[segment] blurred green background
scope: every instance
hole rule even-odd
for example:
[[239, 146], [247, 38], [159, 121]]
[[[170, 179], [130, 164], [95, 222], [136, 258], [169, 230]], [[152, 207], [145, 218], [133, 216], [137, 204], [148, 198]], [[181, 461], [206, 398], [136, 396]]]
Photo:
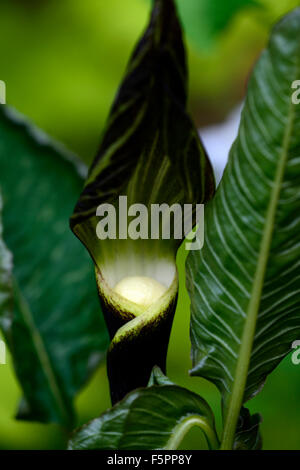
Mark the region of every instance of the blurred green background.
[[[97, 149], [107, 114], [132, 49], [148, 19], [150, 0], [86, 0], [82, 2], [74, 0], [0, 0], [0, 79], [7, 83], [7, 102], [29, 117], [36, 124], [75, 152], [87, 163], [91, 161]], [[246, 90], [247, 80], [255, 61], [266, 42], [272, 25], [280, 16], [299, 4], [299, 1], [289, 0], [177, 0], [185, 30], [190, 72], [190, 89], [189, 108], [198, 127], [221, 122], [235, 106], [241, 102]], [[265, 449], [300, 449], [300, 369], [287, 358], [268, 380], [261, 394], [249, 403], [249, 409], [263, 413], [264, 422], [261, 427]], [[21, 392], [15, 378], [9, 356], [7, 365], [0, 365], [0, 449], [47, 449], [64, 448], [68, 435], [56, 425], [44, 425], [15, 421], [14, 415]], [[190, 359], [188, 298], [184, 286], [184, 260], [186, 252], [182, 246], [178, 256], [180, 272], [180, 297], [172, 333], [168, 359], [168, 374], [172, 380], [197, 392], [206, 398], [215, 411], [220, 426], [220, 397], [215, 387], [204, 380], [189, 377]], [[106, 374], [104, 364], [76, 400], [80, 424], [98, 415], [110, 406]], [[203, 444], [201, 432], [192, 430], [182, 444], [182, 448], [197, 449]]]

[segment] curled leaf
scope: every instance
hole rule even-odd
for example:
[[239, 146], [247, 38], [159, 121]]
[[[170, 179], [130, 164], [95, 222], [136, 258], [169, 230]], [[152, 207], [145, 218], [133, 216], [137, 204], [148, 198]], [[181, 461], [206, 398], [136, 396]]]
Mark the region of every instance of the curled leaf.
[[176, 449], [186, 434], [192, 427], [197, 426], [203, 431], [210, 449], [218, 449], [218, 438], [216, 433], [213, 414], [207, 403], [197, 395], [183, 388], [173, 385], [156, 386], [143, 389], [139, 389], [130, 393], [121, 401], [97, 419], [93, 420], [74, 433], [69, 443], [69, 450], [83, 450], [102, 449], [111, 450], [115, 449], [122, 450], [135, 450]]
[[155, 385], [174, 385], [174, 384], [168, 377], [164, 375], [160, 368], [157, 366], [155, 366], [152, 371], [151, 374], [148, 384], [148, 387]]

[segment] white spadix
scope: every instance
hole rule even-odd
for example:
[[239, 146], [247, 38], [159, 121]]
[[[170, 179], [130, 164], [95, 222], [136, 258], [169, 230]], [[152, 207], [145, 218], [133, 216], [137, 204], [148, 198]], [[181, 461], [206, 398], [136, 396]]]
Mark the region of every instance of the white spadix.
[[166, 287], [156, 280], [152, 278], [144, 276], [130, 276], [124, 278], [116, 284], [113, 290], [120, 295], [125, 298], [143, 307], [147, 308], [154, 303], [167, 291], [167, 287]]

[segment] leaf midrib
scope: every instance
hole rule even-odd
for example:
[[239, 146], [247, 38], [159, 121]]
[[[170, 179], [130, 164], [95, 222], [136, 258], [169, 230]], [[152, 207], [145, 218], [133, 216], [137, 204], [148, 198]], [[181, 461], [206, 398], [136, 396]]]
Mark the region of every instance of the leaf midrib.
[[240, 411], [243, 401], [244, 392], [247, 380], [249, 366], [256, 327], [257, 318], [259, 310], [264, 282], [275, 224], [276, 212], [283, 179], [288, 158], [288, 153], [295, 115], [295, 109], [290, 99], [287, 124], [283, 140], [282, 151], [279, 160], [274, 185], [272, 190], [265, 223], [264, 229], [252, 291], [247, 311], [236, 369], [234, 379], [232, 391], [225, 414], [225, 420], [221, 448], [223, 450], [231, 450], [233, 446], [236, 427]]
[[33, 316], [29, 307], [19, 288], [17, 280], [14, 277], [14, 289], [17, 295], [21, 314], [22, 314], [24, 322], [28, 327], [36, 353], [38, 359], [40, 363], [42, 371], [48, 383], [50, 391], [56, 404], [64, 423], [70, 423], [70, 418], [65, 405], [64, 399], [60, 391], [58, 383], [47, 351], [42, 337], [35, 323]]

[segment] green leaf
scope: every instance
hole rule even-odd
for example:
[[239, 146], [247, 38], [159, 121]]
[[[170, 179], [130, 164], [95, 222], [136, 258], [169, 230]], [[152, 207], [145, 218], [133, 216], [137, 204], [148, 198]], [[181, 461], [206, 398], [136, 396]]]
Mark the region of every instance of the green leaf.
[[261, 436], [259, 430], [259, 426], [262, 421], [261, 415], [257, 414], [251, 415], [248, 409], [242, 407], [237, 427], [233, 446], [234, 450], [261, 450], [262, 445], [262, 441]]
[[218, 448], [218, 440], [215, 429], [213, 414], [206, 402], [197, 395], [183, 388], [172, 385], [155, 386], [145, 389], [139, 389], [132, 392], [110, 410], [77, 431], [70, 440], [69, 449], [76, 450], [89, 449], [126, 450], [177, 449], [180, 443], [186, 434], [192, 427], [197, 426], [202, 430], [206, 437], [209, 448]]
[[152, 371], [148, 384], [148, 387], [155, 385], [175, 385], [161, 370], [158, 366], [155, 366]]
[[0, 191], [0, 314], [1, 312], [0, 320], [0, 324], [8, 341], [10, 340], [9, 336], [9, 332], [11, 320], [11, 316], [13, 300], [12, 277], [12, 257], [3, 240], [3, 236], [2, 213], [3, 210], [2, 195]]
[[263, 53], [256, 66], [250, 81], [247, 97], [241, 120], [238, 137], [231, 150], [228, 165], [213, 202], [207, 206], [205, 217], [205, 249], [190, 254], [187, 263], [188, 279], [187, 283], [191, 300], [192, 317], [191, 324], [193, 367], [192, 374], [205, 377], [216, 384], [223, 396], [225, 426], [223, 440], [223, 448], [232, 448], [234, 432], [242, 404], [260, 391], [267, 376], [290, 351], [292, 342], [300, 336], [300, 293], [299, 289], [300, 267], [300, 201], [299, 197], [300, 175], [300, 106], [292, 103], [292, 82], [300, 76], [300, 9], [298, 8], [284, 18], [274, 29], [268, 47]]
[[[4, 240], [13, 256], [14, 311], [0, 303], [0, 325], [4, 332], [12, 352], [15, 370], [25, 396], [19, 411], [19, 418], [43, 421], [55, 421], [70, 426], [74, 420], [73, 398], [90, 376], [104, 356], [107, 345], [107, 336], [98, 304], [92, 264], [82, 246], [73, 236], [68, 226], [68, 218], [82, 185], [82, 176], [78, 173], [79, 166], [64, 150], [52, 144], [46, 136], [30, 126], [8, 108], [0, 106], [0, 183], [3, 193], [4, 209], [3, 214]], [[8, 278], [1, 275], [0, 298], [4, 300], [7, 295]], [[9, 254], [0, 259], [2, 272], [9, 263]]]
[[[117, 234], [115, 239], [97, 239], [97, 226], [100, 220], [96, 213], [98, 207], [103, 203], [112, 205], [122, 219], [128, 210], [119, 204], [119, 196], [127, 196], [127, 207], [140, 202], [151, 212], [151, 204], [193, 204], [205, 202], [214, 194], [214, 179], [212, 169], [196, 130], [186, 111], [186, 97], [187, 79], [184, 45], [182, 41], [181, 30], [173, 0], [155, 0], [150, 22], [135, 50], [128, 65], [126, 73], [110, 113], [100, 149], [91, 167], [83, 190], [71, 219], [71, 227], [90, 253], [96, 265], [96, 275], [101, 302], [112, 341], [108, 355], [108, 375], [110, 380], [112, 400], [117, 401], [134, 388], [147, 385], [153, 366], [158, 364], [164, 371], [169, 336], [176, 304], [178, 285], [175, 259], [177, 249], [182, 239], [166, 239], [148, 239], [142, 236], [136, 240], [129, 239], [126, 222], [124, 239]], [[167, 288], [166, 294], [146, 309], [126, 300], [114, 291], [114, 287], [127, 276], [151, 277]], [[141, 226], [150, 225], [147, 216], [142, 221]], [[125, 225], [118, 221], [117, 230]], [[108, 221], [113, 223], [113, 215]]]

